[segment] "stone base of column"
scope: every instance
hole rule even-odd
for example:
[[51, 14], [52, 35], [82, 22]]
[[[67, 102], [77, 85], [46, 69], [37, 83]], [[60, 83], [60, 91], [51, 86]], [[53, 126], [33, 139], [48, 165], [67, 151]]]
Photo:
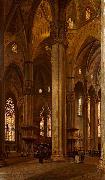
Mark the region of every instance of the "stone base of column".
[[59, 161], [62, 162], [60, 161], [65, 161], [65, 159], [63, 155], [52, 155], [51, 157], [52, 161], [57, 161], [55, 162]]
[[97, 170], [99, 171], [103, 171], [105, 174], [105, 160], [99, 160], [99, 164], [97, 166]]

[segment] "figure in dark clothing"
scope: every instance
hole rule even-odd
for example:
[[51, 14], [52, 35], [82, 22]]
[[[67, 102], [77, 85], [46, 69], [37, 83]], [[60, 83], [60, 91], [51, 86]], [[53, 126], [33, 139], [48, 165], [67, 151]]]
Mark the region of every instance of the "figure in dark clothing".
[[43, 163], [44, 155], [44, 147], [41, 145], [40, 144], [39, 151], [39, 163]]
[[83, 163], [85, 158], [84, 152], [82, 151], [81, 150], [80, 157], [82, 163]]

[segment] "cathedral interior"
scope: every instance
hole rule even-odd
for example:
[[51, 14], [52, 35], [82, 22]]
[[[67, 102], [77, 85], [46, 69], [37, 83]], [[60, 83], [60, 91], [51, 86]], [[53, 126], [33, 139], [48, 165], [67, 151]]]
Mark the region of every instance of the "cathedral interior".
[[79, 151], [99, 153], [101, 152], [101, 87], [100, 79], [101, 73], [101, 4], [100, 0], [4, 0], [0, 0], [0, 42], [1, 40], [0, 49], [0, 104], [0, 155], [3, 159], [3, 153], [9, 150], [11, 152], [16, 151], [25, 155], [34, 153], [36, 146], [41, 143], [50, 145], [51, 150], [51, 158], [54, 160], [61, 160], [68, 156], [75, 151]]

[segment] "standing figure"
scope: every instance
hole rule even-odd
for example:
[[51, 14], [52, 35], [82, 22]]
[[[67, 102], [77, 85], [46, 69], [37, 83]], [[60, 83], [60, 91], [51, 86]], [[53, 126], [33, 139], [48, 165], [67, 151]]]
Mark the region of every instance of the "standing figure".
[[44, 155], [44, 149], [43, 145], [40, 145], [39, 148], [39, 163], [43, 163]]

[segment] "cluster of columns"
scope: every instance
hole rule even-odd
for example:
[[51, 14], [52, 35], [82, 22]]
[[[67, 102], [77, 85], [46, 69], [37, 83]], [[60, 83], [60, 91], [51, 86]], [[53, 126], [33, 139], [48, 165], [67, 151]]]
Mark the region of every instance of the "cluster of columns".
[[[71, 77], [67, 77], [68, 83], [68, 87], [69, 91], [67, 91], [67, 131], [68, 147], [67, 145], [68, 152], [72, 151], [76, 148], [72, 146], [76, 143], [72, 143], [73, 139], [72, 134], [73, 129], [76, 130], [80, 130], [80, 137], [78, 135], [77, 140], [77, 142], [79, 137], [81, 142], [81, 143], [80, 147], [77, 148], [83, 148], [85, 151], [86, 152], [89, 150], [93, 150], [97, 151], [98, 149], [98, 145], [100, 142], [100, 140], [98, 136], [98, 112], [98, 105], [100, 101], [99, 95], [97, 94], [93, 91], [90, 93], [88, 92], [87, 85], [87, 80], [84, 80], [84, 86], [82, 94], [83, 102], [82, 106], [83, 108], [82, 113], [82, 117], [78, 117], [78, 107], [77, 102], [78, 100], [79, 88], [77, 94], [74, 86], [74, 79], [71, 75]], [[88, 108], [89, 98], [90, 100], [90, 114]], [[78, 123], [78, 118], [82, 118], [81, 119], [80, 123], [84, 123], [80, 125]], [[89, 130], [89, 126], [90, 128], [90, 133]], [[88, 117], [89, 116], [91, 117]], [[71, 144], [73, 145], [70, 145]]]
[[33, 152], [33, 148], [34, 134], [33, 117], [33, 62], [31, 61], [26, 61], [24, 65], [24, 93], [23, 91], [24, 95], [23, 112], [23, 124], [21, 128], [22, 128], [22, 136], [23, 144], [22, 142], [23, 148], [22, 146], [23, 153], [30, 153], [30, 151]]
[[[64, 133], [63, 131], [63, 121], [65, 121], [66, 117], [66, 109], [64, 106], [66, 103], [65, 92], [65, 88], [64, 84], [65, 80], [65, 49], [63, 41], [63, 39], [57, 33], [56, 37], [57, 36], [52, 45], [51, 57], [52, 67], [52, 159], [54, 160], [58, 160], [63, 159], [64, 149], [63, 147], [66, 147], [66, 140], [65, 138], [65, 142], [63, 142], [63, 134], [66, 138], [66, 130]], [[34, 132], [33, 127], [33, 62], [31, 61], [26, 61], [25, 63], [25, 67], [24, 94], [24, 114], [23, 120], [24, 118], [23, 127], [23, 133], [22, 135], [23, 139], [27, 141], [27, 138], [32, 138], [34, 137], [33, 132]], [[2, 157], [4, 150], [5, 130], [4, 132], [5, 127], [4, 106], [5, 108], [4, 101], [4, 86], [3, 79], [2, 75], [4, 74], [3, 69], [4, 71], [4, 61], [3, 47], [1, 46], [1, 51], [0, 58], [1, 56], [0, 72], [1, 70], [0, 77], [1, 92], [0, 101], [0, 113], [0, 159], [2, 159]], [[105, 61], [104, 63], [105, 51], [103, 47], [102, 51], [102, 68], [101, 66], [102, 75], [101, 84], [102, 82], [101, 91], [101, 99], [102, 103], [101, 110], [101, 131], [102, 151], [102, 158], [105, 163], [105, 115], [104, 111], [105, 103]], [[84, 106], [85, 110], [84, 119], [87, 121], [84, 121], [84, 127], [86, 127], [84, 131], [84, 133], [85, 137], [87, 137], [87, 122], [89, 122], [85, 119], [88, 117], [87, 112], [87, 97], [85, 97]], [[72, 122], [72, 127], [73, 125], [74, 112], [73, 110], [74, 106], [74, 102], [71, 98], [69, 104], [69, 108], [72, 115], [70, 117], [70, 122]], [[4, 33], [3, 29], [1, 29], [1, 33], [0, 40], [1, 44], [4, 45], [3, 38]], [[85, 138], [84, 137], [84, 143], [86, 147], [87, 145], [87, 138]], [[0, 18], [0, 22], [3, 26], [3, 24]], [[102, 42], [104, 48], [105, 42]], [[26, 148], [27, 143], [26, 143], [24, 148]], [[72, 90], [71, 93], [70, 91], [72, 98]], [[1, 9], [0, 13], [1, 11], [2, 13], [2, 7]], [[69, 123], [69, 118], [68, 121]], [[65, 125], [66, 127], [66, 122]]]
[[[84, 139], [84, 143], [83, 141], [85, 151], [92, 150], [96, 150], [97, 152], [98, 148], [98, 97], [95, 95], [91, 97], [90, 95], [90, 119], [89, 121], [88, 112], [88, 97], [89, 97], [87, 93], [86, 94], [84, 98], [83, 111], [83, 123]], [[89, 125], [90, 127], [90, 132], [89, 129]]]
[[[62, 127], [64, 122], [64, 126], [66, 125], [65, 118], [66, 120], [65, 112], [66, 108], [65, 87], [64, 81], [65, 83], [65, 49], [64, 44], [62, 39], [57, 36], [57, 33], [56, 35], [56, 39], [54, 38], [53, 40], [51, 53], [52, 73], [52, 159], [54, 160], [58, 160], [63, 159], [63, 154], [67, 153], [66, 152], [66, 140], [65, 138], [65, 143], [63, 143], [63, 135], [66, 139], [66, 128], [63, 129], [65, 129], [64, 133]], [[33, 96], [34, 92], [33, 87], [33, 62], [31, 61], [26, 61], [25, 64], [25, 71], [24, 78], [25, 76], [24, 85], [24, 103], [23, 118], [24, 120], [22, 130], [22, 135], [24, 143], [24, 149], [28, 149], [25, 147], [27, 146], [27, 142], [26, 142], [30, 135], [30, 139], [34, 137], [33, 131], [34, 133], [33, 114]], [[53, 35], [55, 32], [56, 31], [53, 31]]]
[[63, 44], [59, 43], [59, 41], [52, 45], [52, 55], [51, 59], [52, 65], [52, 159], [54, 160], [63, 159], [63, 141], [62, 143], [63, 137], [63, 132], [62, 128], [63, 124], [63, 113], [65, 113], [63, 108], [65, 104], [65, 101], [63, 101], [63, 81], [61, 81], [65, 78], [63, 78], [64, 72], [63, 70], [64, 66], [64, 49]]

